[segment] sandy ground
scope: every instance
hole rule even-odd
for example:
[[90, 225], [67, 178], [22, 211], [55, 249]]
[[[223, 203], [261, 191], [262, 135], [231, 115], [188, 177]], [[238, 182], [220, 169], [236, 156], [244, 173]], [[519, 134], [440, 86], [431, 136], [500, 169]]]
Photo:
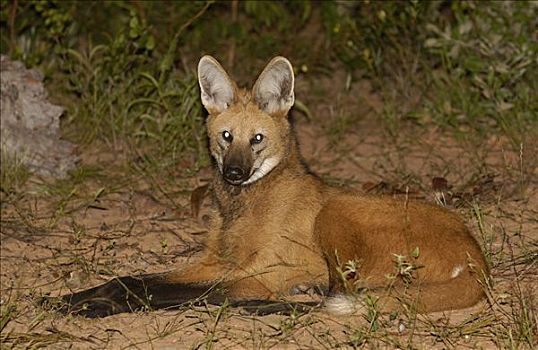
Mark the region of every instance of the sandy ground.
[[[59, 294], [99, 284], [115, 276], [171, 270], [197, 254], [204, 236], [204, 227], [190, 216], [189, 197], [182, 186], [194, 188], [205, 182], [208, 171], [184, 180], [173, 197], [174, 205], [148, 182], [124, 185], [103, 196], [91, 206], [83, 205], [74, 198], [65, 205], [27, 198], [2, 207], [1, 282], [2, 319], [12, 315], [2, 331], [2, 347], [36, 348], [42, 346], [54, 349], [121, 349], [125, 348], [156, 349], [242, 348], [307, 349], [351, 348], [361, 346], [389, 348], [481, 348], [529, 347], [526, 343], [516, 342], [518, 331], [524, 332], [524, 319], [530, 317], [535, 327], [538, 313], [538, 172], [536, 155], [526, 145], [522, 151], [505, 139], [492, 136], [480, 144], [457, 140], [437, 130], [421, 131], [407, 129], [395, 136], [383, 132], [379, 125], [360, 118], [334, 142], [327, 136], [325, 123], [318, 118], [309, 122], [296, 114], [296, 128], [304, 157], [313, 170], [331, 183], [346, 183], [363, 192], [405, 195], [431, 202], [441, 199], [451, 208], [461, 213], [488, 255], [492, 265], [493, 282], [488, 300], [470, 309], [426, 315], [379, 318], [376, 324], [370, 323], [364, 315], [336, 318], [320, 312], [289, 316], [271, 315], [262, 317], [245, 315], [238, 309], [210, 306], [188, 306], [178, 309], [115, 315], [102, 319], [87, 319], [76, 316], [64, 316], [36, 306], [36, 299], [46, 293]], [[432, 180], [437, 177], [446, 179], [449, 187], [442, 191], [432, 189]], [[366, 115], [380, 105], [375, 101], [361, 108]], [[102, 184], [95, 182], [84, 188], [91, 193], [98, 191]], [[90, 154], [82, 156], [88, 162], [96, 162]], [[529, 330], [536, 342], [538, 332], [535, 328]], [[332, 114], [321, 109], [315, 113]]]

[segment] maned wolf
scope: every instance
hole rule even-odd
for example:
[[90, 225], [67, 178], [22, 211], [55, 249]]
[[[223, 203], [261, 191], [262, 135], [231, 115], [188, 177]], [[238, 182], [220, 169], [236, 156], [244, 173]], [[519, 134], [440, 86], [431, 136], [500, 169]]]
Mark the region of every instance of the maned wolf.
[[[203, 56], [199, 62], [198, 73], [202, 102], [209, 114], [207, 121], [210, 151], [215, 163], [215, 172], [211, 193], [214, 211], [204, 251], [196, 261], [171, 272], [116, 278], [95, 288], [57, 298], [64, 303], [63, 311], [97, 317], [144, 308], [159, 308], [176, 306], [204, 298], [210, 303], [218, 304], [227, 300], [234, 305], [261, 306], [265, 304], [286, 305], [286, 298], [310, 288], [330, 292], [325, 304], [333, 312], [350, 313], [360, 306], [364, 291], [377, 297], [377, 305], [382, 310], [392, 310], [406, 303], [420, 313], [468, 307], [478, 302], [484, 295], [481, 283], [488, 275], [488, 268], [478, 244], [458, 216], [440, 207], [410, 201], [360, 195], [350, 190], [328, 186], [307, 170], [300, 157], [296, 140], [287, 115], [294, 102], [294, 74], [290, 63], [285, 57], [276, 57], [269, 62], [250, 91], [238, 88], [218, 62], [212, 56]], [[358, 289], [363, 292], [348, 296], [349, 289]]]

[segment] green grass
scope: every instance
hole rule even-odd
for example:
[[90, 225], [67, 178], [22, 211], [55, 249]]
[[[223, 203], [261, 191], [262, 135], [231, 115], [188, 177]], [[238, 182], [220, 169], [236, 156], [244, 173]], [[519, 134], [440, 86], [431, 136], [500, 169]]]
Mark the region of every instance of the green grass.
[[[517, 147], [538, 135], [527, 130], [538, 129], [538, 103], [533, 96], [538, 79], [537, 43], [533, 38], [538, 16], [537, 7], [529, 2], [490, 2], [483, 4], [465, 1], [443, 2], [406, 1], [400, 2], [314, 3], [309, 1], [273, 3], [239, 2], [237, 8], [226, 2], [162, 3], [92, 2], [82, 5], [76, 2], [44, 1], [17, 2], [18, 7], [4, 0], [1, 16], [3, 52], [32, 66], [38, 64], [46, 73], [53, 96], [69, 108], [64, 129], [73, 140], [88, 142], [97, 138], [117, 148], [122, 143], [126, 148], [151, 146], [154, 152], [167, 154], [167, 159], [181, 157], [190, 152], [199, 153], [204, 147], [203, 122], [193, 70], [195, 61], [204, 53], [216, 54], [243, 84], [248, 81], [272, 55], [279, 53], [289, 56], [297, 67], [308, 67], [309, 72], [329, 72], [342, 68], [348, 72], [346, 91], [355, 79], [368, 78], [381, 95], [384, 105], [383, 112], [374, 116], [394, 135], [404, 123], [443, 127], [471, 138], [499, 134], [507, 135]], [[345, 114], [335, 120], [327, 131], [336, 138], [350, 129], [356, 117]]]
[[28, 169], [21, 160], [16, 155], [8, 154], [2, 147], [0, 165], [0, 192], [2, 201], [22, 191], [26, 181], [30, 178], [30, 173]]

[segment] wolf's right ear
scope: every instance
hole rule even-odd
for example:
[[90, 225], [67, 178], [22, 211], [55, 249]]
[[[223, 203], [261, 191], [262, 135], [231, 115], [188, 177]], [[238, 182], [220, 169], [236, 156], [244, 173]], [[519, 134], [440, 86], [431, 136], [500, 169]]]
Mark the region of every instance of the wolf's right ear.
[[201, 97], [202, 103], [206, 109], [211, 114], [220, 113], [228, 108], [233, 103], [235, 96], [235, 86], [231, 79], [216, 59], [211, 56], [207, 55], [201, 58], [198, 65], [198, 78], [201, 91]]

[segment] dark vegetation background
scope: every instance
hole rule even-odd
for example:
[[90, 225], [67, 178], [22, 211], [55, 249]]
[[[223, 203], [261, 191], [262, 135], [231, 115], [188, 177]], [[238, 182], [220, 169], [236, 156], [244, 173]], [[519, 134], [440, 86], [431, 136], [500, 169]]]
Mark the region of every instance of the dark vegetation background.
[[[499, 348], [535, 348], [538, 335], [536, 284], [538, 276], [536, 182], [538, 158], [538, 2], [525, 1], [275, 1], [122, 1], [0, 0], [1, 53], [43, 72], [51, 101], [67, 108], [62, 119], [62, 135], [77, 145], [81, 163], [66, 179], [54, 180], [31, 175], [18, 158], [7, 157], [2, 149], [0, 190], [2, 254], [0, 318], [0, 343], [24, 347], [63, 346], [65, 341], [101, 348], [170, 342], [185, 337], [196, 348], [228, 339], [261, 348], [281, 344], [307, 344], [294, 339], [305, 330], [312, 330], [315, 348], [358, 347], [366, 345], [406, 348], [422, 347], [480, 347], [481, 341]], [[366, 192], [418, 196], [450, 207], [464, 215], [484, 250], [495, 284], [485, 286], [489, 301], [476, 313], [461, 312], [460, 319], [410, 315], [402, 321], [382, 318], [372, 307], [366, 314], [367, 327], [325, 323], [314, 315], [274, 318], [275, 324], [259, 334], [255, 318], [244, 327], [248, 344], [234, 325], [244, 319], [223, 307], [202, 311], [194, 309], [186, 314], [201, 320], [185, 333], [184, 313], [144, 313], [107, 318], [94, 323], [45, 311], [33, 299], [51, 291], [87, 288], [119, 274], [168, 270], [171, 264], [180, 264], [202, 234], [189, 213], [190, 191], [209, 179], [204, 120], [195, 69], [201, 55], [213, 54], [240, 84], [249, 86], [267, 62], [275, 55], [287, 56], [295, 67], [297, 101], [292, 113], [310, 163], [327, 181], [361, 186]], [[132, 333], [125, 327], [114, 337], [108, 332], [128, 322]], [[141, 340], [143, 329], [155, 339]], [[408, 332], [400, 333], [400, 324], [408, 326]]]
[[[196, 61], [204, 54], [214, 54], [240, 83], [249, 83], [271, 57], [278, 54], [288, 57], [294, 64], [299, 81], [309, 82], [307, 93], [300, 94], [296, 109], [311, 119], [311, 108], [325, 92], [317, 82], [321, 77], [344, 79], [349, 90], [356, 81], [368, 79], [384, 105], [373, 118], [394, 136], [405, 126], [438, 127], [453, 131], [455, 135], [480, 142], [484, 135], [499, 133], [508, 136], [516, 147], [537, 135], [537, 5], [529, 2], [420, 1], [416, 0], [394, 2], [378, 1], [351, 2], [345, 1], [119, 1], [1, 0], [1, 53], [43, 70], [53, 101], [68, 107], [62, 123], [65, 137], [84, 147], [97, 140], [136, 159], [160, 166], [177, 165], [181, 160], [190, 159], [185, 165], [198, 167], [207, 164], [203, 120], [195, 73]], [[353, 118], [332, 119], [327, 131], [338, 136], [353, 126]], [[313, 122], [323, 122], [323, 116], [315, 114]]]

